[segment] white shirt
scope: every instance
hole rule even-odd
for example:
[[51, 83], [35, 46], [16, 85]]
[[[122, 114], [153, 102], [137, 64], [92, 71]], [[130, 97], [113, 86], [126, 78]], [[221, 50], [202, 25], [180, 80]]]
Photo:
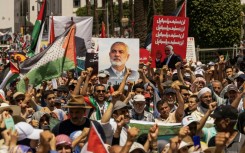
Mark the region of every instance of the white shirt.
[[111, 67], [113, 71], [117, 76], [118, 77], [122, 76], [124, 73], [126, 69], [125, 70], [125, 66], [124, 69], [120, 72], [118, 71], [112, 67]]
[[[107, 144], [111, 145], [112, 144], [113, 136], [116, 130], [117, 126], [117, 124], [113, 118], [112, 117], [108, 123], [101, 123], [101, 125], [104, 131], [106, 136], [106, 140]], [[124, 146], [126, 142], [127, 138], [127, 131], [129, 127], [127, 126], [125, 127], [123, 127], [120, 134], [120, 140], [119, 144], [120, 146]]]
[[167, 62], [166, 63], [167, 66], [173, 54], [171, 54], [168, 58]]

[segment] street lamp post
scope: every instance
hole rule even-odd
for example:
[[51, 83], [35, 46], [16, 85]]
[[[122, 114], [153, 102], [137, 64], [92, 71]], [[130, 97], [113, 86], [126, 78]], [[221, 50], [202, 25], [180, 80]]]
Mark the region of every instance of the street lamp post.
[[24, 35], [26, 35], [26, 34], [27, 29], [26, 31], [27, 27], [26, 23], [27, 25], [26, 20], [28, 16], [28, 12], [26, 12], [24, 20], [24, 25], [25, 23], [24, 27], [25, 25], [24, 30]]

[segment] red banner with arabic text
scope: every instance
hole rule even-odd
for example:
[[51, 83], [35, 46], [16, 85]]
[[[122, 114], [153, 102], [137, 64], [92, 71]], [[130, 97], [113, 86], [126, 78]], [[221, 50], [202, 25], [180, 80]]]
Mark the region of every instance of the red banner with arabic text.
[[[156, 52], [161, 52], [162, 56], [161, 61], [166, 57], [164, 50], [165, 46], [170, 45], [172, 45], [174, 49], [175, 54], [180, 55], [183, 60], [186, 56], [187, 38], [188, 36], [189, 18], [184, 17], [166, 16], [154, 16], [153, 26], [152, 37], [152, 43], [151, 56], [153, 60], [154, 61], [155, 61], [156, 57]], [[152, 67], [155, 67], [155, 63], [156, 62], [152, 62]]]
[[151, 53], [147, 50], [143, 48], [140, 48], [140, 63], [143, 62], [145, 64], [147, 64], [150, 54]]

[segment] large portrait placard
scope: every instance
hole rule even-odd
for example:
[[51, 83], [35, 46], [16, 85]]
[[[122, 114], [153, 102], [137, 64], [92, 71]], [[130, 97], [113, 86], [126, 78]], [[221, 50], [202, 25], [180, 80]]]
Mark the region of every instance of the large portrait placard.
[[139, 39], [131, 39], [111, 38], [100, 38], [102, 39], [98, 39], [98, 43], [99, 49], [98, 53], [99, 55], [99, 71], [101, 70], [105, 70], [109, 72], [110, 74], [110, 78], [109, 82], [112, 84], [119, 84], [122, 80], [128, 68], [132, 69], [132, 73], [129, 77], [128, 80], [133, 81], [137, 81], [138, 79], [139, 53]]

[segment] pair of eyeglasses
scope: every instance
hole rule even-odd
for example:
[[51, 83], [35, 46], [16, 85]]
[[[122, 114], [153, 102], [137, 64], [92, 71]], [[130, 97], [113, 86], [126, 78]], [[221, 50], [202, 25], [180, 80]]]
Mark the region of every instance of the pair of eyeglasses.
[[96, 90], [97, 93], [102, 93], [100, 92], [105, 93], [105, 90]]

